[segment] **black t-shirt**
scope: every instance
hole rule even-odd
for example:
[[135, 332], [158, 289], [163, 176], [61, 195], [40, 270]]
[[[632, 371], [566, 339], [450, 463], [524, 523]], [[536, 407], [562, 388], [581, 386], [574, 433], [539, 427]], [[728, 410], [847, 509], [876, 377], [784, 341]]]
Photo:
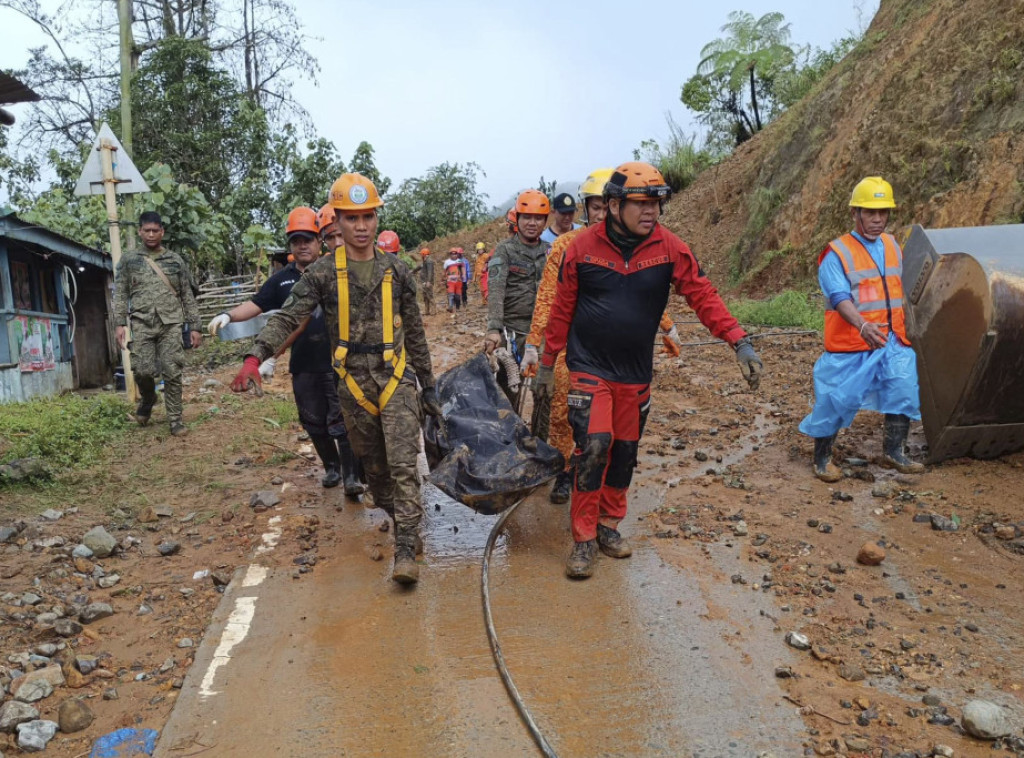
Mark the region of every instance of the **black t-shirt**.
[[[292, 374], [303, 373], [328, 373], [332, 371], [331, 358], [331, 342], [327, 329], [322, 308], [318, 307], [314, 312], [308, 326], [291, 347], [289, 370]], [[251, 300], [264, 312], [281, 308], [289, 295], [294, 284], [301, 278], [301, 274], [292, 262], [269, 278]]]

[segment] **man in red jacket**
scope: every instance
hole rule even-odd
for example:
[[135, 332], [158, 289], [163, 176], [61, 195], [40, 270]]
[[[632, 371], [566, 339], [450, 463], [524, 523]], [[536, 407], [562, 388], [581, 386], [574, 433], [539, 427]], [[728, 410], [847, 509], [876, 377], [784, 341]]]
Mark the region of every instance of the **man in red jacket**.
[[617, 529], [627, 510], [627, 492], [637, 460], [638, 443], [649, 411], [654, 339], [671, 290], [683, 296], [709, 330], [734, 348], [743, 374], [752, 389], [757, 388], [763, 367], [747, 336], [731, 314], [685, 243], [658, 223], [659, 212], [672, 193], [657, 168], [639, 161], [619, 165], [605, 186], [604, 195], [608, 207], [605, 222], [582, 231], [569, 245], [561, 268], [535, 387], [541, 398], [552, 390], [554, 360], [564, 348], [572, 386], [568, 395], [569, 420], [573, 430], [575, 469], [570, 521], [575, 545], [565, 567], [569, 578], [591, 577], [598, 548], [615, 559], [631, 556], [631, 547]]

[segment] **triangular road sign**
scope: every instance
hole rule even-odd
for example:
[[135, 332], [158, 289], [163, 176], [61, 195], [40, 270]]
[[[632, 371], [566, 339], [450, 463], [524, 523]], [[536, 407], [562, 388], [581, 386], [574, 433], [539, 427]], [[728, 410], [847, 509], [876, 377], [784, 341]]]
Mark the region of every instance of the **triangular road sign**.
[[101, 155], [101, 142], [106, 139], [117, 149], [112, 153], [114, 177], [117, 182], [115, 186], [117, 194], [127, 194], [149, 192], [150, 188], [106, 122], [102, 123], [74, 191], [74, 195], [104, 195], [104, 188]]

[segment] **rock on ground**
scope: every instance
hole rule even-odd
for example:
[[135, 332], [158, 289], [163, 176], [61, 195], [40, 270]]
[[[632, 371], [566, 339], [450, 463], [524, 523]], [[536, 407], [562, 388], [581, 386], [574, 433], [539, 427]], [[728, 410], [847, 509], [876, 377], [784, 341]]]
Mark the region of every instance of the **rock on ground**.
[[92, 551], [96, 557], [101, 558], [108, 557], [113, 551], [117, 545], [116, 539], [105, 530], [103, 526], [96, 526], [85, 534], [82, 539], [82, 543]]
[[962, 716], [962, 726], [968, 734], [980, 739], [998, 739], [1011, 733], [1013, 728], [1003, 708], [991, 702], [982, 700], [972, 700], [965, 705]]
[[59, 709], [58, 720], [60, 731], [64, 733], [73, 733], [87, 728], [94, 721], [94, 716], [85, 701], [75, 698], [64, 700]]
[[27, 752], [39, 752], [44, 750], [56, 733], [58, 726], [56, 722], [45, 720], [35, 720], [18, 725], [18, 747]]
[[886, 557], [886, 551], [873, 542], [867, 542], [862, 545], [859, 550], [857, 556], [857, 562], [863, 565], [876, 566], [882, 563]]
[[19, 724], [38, 719], [39, 713], [36, 708], [28, 704], [15, 700], [11, 700], [0, 706], [0, 732], [13, 733]]

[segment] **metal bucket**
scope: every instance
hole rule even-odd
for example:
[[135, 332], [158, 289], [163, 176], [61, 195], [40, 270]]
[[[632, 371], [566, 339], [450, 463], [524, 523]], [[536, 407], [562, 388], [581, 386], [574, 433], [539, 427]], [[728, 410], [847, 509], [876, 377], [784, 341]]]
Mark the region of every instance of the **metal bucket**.
[[962, 456], [990, 458], [1024, 448], [1024, 225], [944, 229], [926, 229], [916, 224], [904, 233], [904, 267], [903, 278], [908, 334], [917, 355], [923, 422], [931, 462]]
[[232, 341], [256, 336], [266, 324], [271, 316], [277, 311], [267, 311], [246, 321], [236, 322], [232, 322], [221, 328], [218, 332], [219, 339], [223, 341]]

